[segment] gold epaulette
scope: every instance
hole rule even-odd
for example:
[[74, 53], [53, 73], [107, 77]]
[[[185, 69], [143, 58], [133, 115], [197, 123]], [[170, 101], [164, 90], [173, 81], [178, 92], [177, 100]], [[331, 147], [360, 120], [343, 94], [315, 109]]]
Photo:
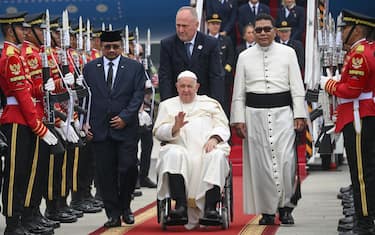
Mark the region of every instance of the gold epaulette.
[[358, 45], [355, 50], [357, 54], [358, 53], [363, 53], [364, 51], [364, 45]]
[[6, 51], [6, 55], [9, 56], [16, 54], [15, 53], [15, 48], [12, 46], [8, 46]]

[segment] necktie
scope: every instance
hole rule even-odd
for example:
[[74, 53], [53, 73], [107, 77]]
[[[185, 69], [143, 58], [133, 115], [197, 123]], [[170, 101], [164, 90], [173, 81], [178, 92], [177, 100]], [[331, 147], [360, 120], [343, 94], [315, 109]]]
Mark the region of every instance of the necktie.
[[254, 4], [253, 9], [253, 14], [256, 15], [256, 6]]
[[110, 92], [112, 88], [113, 74], [113, 64], [114, 66], [113, 62], [110, 62], [108, 63], [109, 67], [107, 77], [107, 87]]
[[189, 59], [191, 58], [191, 53], [190, 46], [193, 44], [191, 42], [187, 42], [186, 44], [185, 42], [186, 52]]

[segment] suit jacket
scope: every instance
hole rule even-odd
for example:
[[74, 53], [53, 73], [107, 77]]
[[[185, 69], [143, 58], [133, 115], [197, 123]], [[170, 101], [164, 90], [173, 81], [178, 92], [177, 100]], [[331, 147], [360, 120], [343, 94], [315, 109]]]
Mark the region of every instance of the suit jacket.
[[[239, 29], [242, 35], [243, 30], [244, 26], [245, 26], [250, 23], [254, 26], [256, 15], [254, 15], [253, 11], [250, 6], [249, 4], [245, 4], [238, 8], [238, 21]], [[258, 10], [257, 14], [264, 13], [270, 14], [270, 10], [269, 7], [261, 3], [259, 3]]]
[[[93, 141], [102, 141], [108, 138], [120, 141], [131, 140], [138, 136], [137, 134], [139, 125], [138, 116], [138, 111], [144, 99], [144, 90], [146, 78], [143, 66], [139, 63], [133, 60], [121, 56], [118, 67], [112, 90], [110, 92], [107, 88], [104, 71], [103, 57], [94, 60], [85, 65], [83, 72], [85, 78], [92, 93], [92, 98], [90, 122], [91, 130], [94, 135]], [[110, 119], [117, 115], [127, 124], [123, 129], [115, 129], [111, 128], [109, 123]]]
[[[294, 40], [290, 39], [287, 43], [287, 45], [291, 47], [295, 50], [297, 57], [298, 63], [301, 70], [302, 72], [304, 68], [305, 58], [305, 54], [302, 42], [297, 40]], [[276, 41], [280, 43], [280, 39], [276, 39]]]
[[281, 22], [286, 21], [288, 22], [288, 26], [293, 28], [292, 29], [291, 35], [290, 39], [302, 41], [302, 37], [304, 32], [305, 32], [305, 11], [303, 7], [295, 5], [292, 9], [291, 8], [288, 17], [286, 17], [285, 7], [279, 8], [277, 13], [276, 22], [276, 26], [282, 25], [281, 24]]
[[234, 27], [237, 15], [237, 0], [225, 0], [223, 4], [220, 0], [207, 0], [209, 1], [205, 1], [206, 5], [206, 16], [210, 16], [215, 13], [219, 14], [220, 17], [222, 21], [221, 24], [221, 31], [224, 31], [228, 33], [232, 32], [232, 31]]
[[207, 95], [217, 100], [223, 105], [224, 81], [224, 71], [221, 65], [219, 46], [219, 41], [212, 37], [197, 31], [197, 33], [191, 58], [189, 61], [186, 52], [184, 42], [181, 41], [176, 34], [165, 39], [161, 40], [160, 59], [160, 65], [158, 73], [159, 81], [159, 88], [161, 101], [178, 95], [175, 85], [178, 74], [185, 70], [189, 70], [193, 72], [197, 75], [200, 86], [197, 94]]
[[245, 41], [243, 39], [240, 44], [236, 47], [235, 62], [235, 66], [236, 66], [238, 59], [239, 54], [243, 51], [247, 49], [247, 46]]

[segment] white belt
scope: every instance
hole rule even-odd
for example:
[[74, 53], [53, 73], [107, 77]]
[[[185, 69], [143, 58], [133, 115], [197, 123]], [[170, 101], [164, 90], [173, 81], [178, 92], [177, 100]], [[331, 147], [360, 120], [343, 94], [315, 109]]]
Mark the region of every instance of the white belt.
[[[9, 96], [11, 97], [6, 97], [7, 101], [7, 105], [18, 105], [18, 101], [17, 100], [14, 96]], [[34, 104], [38, 102], [42, 102], [33, 98], [32, 99], [32, 100]]]
[[341, 104], [353, 102], [353, 107], [354, 123], [354, 127], [357, 134], [361, 133], [360, 117], [359, 108], [359, 101], [362, 100], [366, 100], [373, 99], [375, 103], [375, 97], [373, 97], [373, 92], [362, 92], [359, 97], [354, 99], [346, 99], [340, 98], [339, 100], [339, 104]]
[[18, 105], [18, 101], [17, 100], [14, 96], [9, 96], [11, 97], [6, 97], [7, 99], [7, 105]]

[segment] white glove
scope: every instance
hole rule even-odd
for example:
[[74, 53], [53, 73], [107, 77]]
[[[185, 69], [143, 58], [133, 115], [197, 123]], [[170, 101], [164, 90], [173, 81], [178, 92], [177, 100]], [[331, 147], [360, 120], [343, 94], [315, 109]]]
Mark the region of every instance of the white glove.
[[58, 141], [58, 140], [51, 131], [47, 130], [46, 134], [42, 137], [41, 137], [43, 141], [49, 145], [56, 145]]
[[75, 131], [80, 131], [81, 130], [80, 126], [80, 122], [77, 118], [75, 121], [74, 119], [74, 128], [77, 130]]
[[60, 135], [63, 140], [66, 141], [66, 137], [62, 128], [60, 127], [55, 126], [54, 129], [55, 127], [55, 129]]
[[74, 82], [74, 76], [73, 74], [69, 72], [69, 73], [66, 74], [63, 78], [64, 82], [69, 85], [72, 85]]
[[[61, 129], [62, 129], [67, 141], [73, 143], [77, 143], [79, 139], [79, 138], [75, 131], [73, 127], [65, 122], [62, 121], [61, 126], [60, 124]], [[68, 131], [67, 129], [68, 127]]]
[[325, 90], [325, 88], [326, 84], [330, 78], [326, 76], [321, 76], [320, 83], [320, 85], [321, 89]]
[[49, 78], [45, 84], [44, 85], [44, 90], [47, 91], [54, 91], [55, 89], [55, 84], [53, 78]]
[[80, 86], [83, 86], [83, 82], [84, 78], [83, 75], [79, 75], [76, 80], [76, 84]]

